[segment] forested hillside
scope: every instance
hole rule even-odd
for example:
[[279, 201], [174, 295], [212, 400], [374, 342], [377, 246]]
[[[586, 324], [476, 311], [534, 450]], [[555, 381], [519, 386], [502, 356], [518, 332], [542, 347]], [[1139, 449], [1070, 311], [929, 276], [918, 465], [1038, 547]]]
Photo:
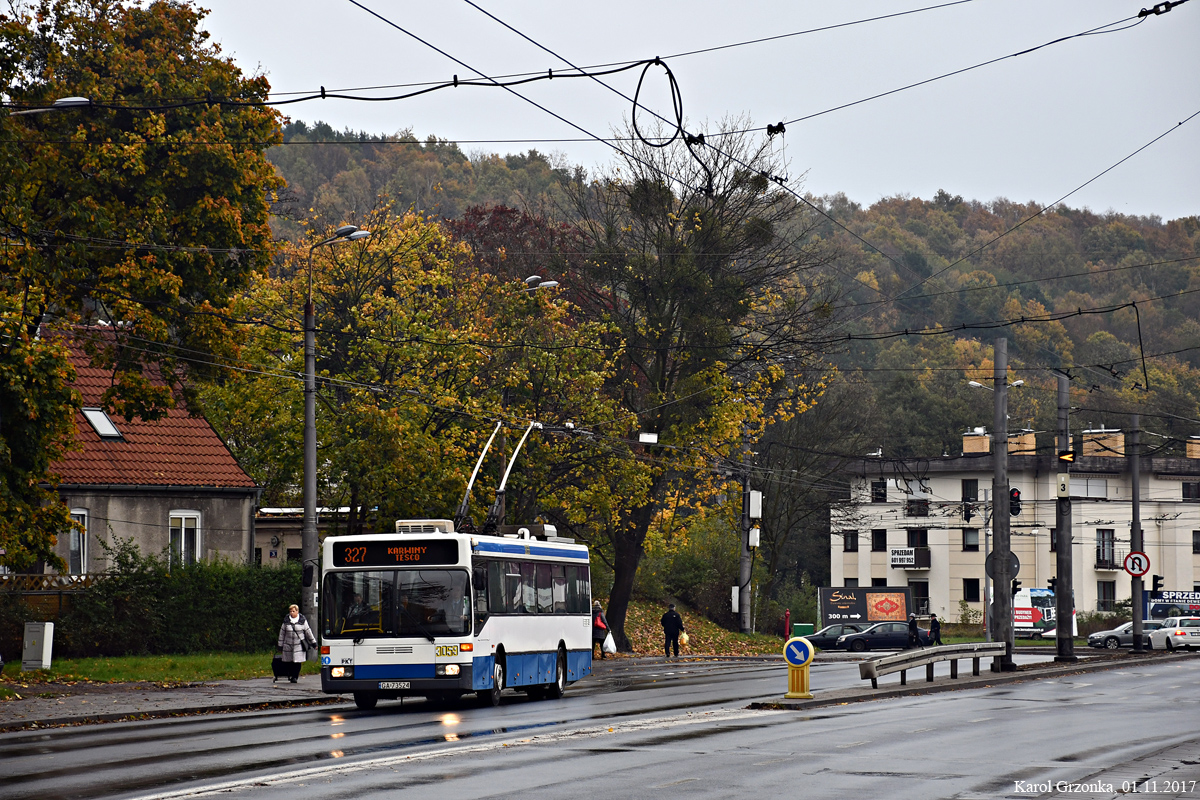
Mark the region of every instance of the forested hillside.
[[[319, 331], [318, 368], [342, 382], [319, 416], [329, 473], [321, 475], [323, 499], [356, 509], [349, 525], [369, 524], [368, 512], [448, 515], [493, 414], [602, 427], [599, 439], [547, 434], [532, 438], [508, 492], [510, 514], [548, 519], [593, 545], [598, 586], [613, 586], [613, 596], [677, 597], [730, 626], [728, 587], [737, 581], [738, 469], [766, 493], [763, 540], [755, 561], [756, 615], [766, 625], [787, 606], [799, 613], [813, 604], [813, 586], [828, 580], [828, 503], [839, 492], [841, 460], [880, 450], [889, 458], [957, 453], [964, 429], [992, 424], [992, 396], [967, 381], [991, 382], [994, 337], [1007, 336], [1011, 379], [1025, 382], [1010, 394], [1010, 427], [1037, 429], [1044, 449], [1055, 424], [1055, 369], [1072, 376], [1072, 427], [1123, 427], [1136, 409], [1161, 452], [1175, 452], [1200, 424], [1200, 218], [1170, 221], [1002, 200], [892, 197], [862, 207], [841, 195], [795, 200], [760, 176], [782, 173], [763, 144], [743, 139], [743, 163], [763, 164], [761, 174], [715, 158], [701, 170], [687, 151], [643, 153], [692, 187], [716, 174], [717, 192], [689, 194], [630, 161], [598, 176], [533, 150], [518, 155], [468, 154], [451, 142], [338, 131], [294, 121], [268, 156], [288, 185], [276, 209], [275, 231], [292, 240], [276, 279], [261, 282], [246, 305], [286, 310], [269, 324], [287, 333], [277, 341], [256, 336], [261, 367], [289, 358], [287, 309], [298, 308], [298, 268], [312, 237], [348, 221], [380, 231], [361, 252], [346, 248], [317, 258], [319, 316], [339, 318]], [[299, 398], [290, 382], [257, 380], [210, 389], [208, 413], [275, 503], [294, 504], [296, 465], [277, 439], [293, 436]], [[554, 296], [522, 291], [529, 273], [562, 281]], [[638, 430], [659, 432], [664, 449], [640, 446]], [[484, 499], [497, 476], [485, 474], [476, 492]]]

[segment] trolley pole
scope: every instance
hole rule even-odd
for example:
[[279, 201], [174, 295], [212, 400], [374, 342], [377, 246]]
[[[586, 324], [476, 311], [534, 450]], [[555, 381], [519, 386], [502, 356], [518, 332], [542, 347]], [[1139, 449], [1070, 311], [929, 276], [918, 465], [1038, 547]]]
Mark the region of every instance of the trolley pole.
[[[1140, 522], [1140, 414], [1134, 413], [1131, 420], [1130, 451], [1129, 455], [1132, 489], [1131, 551], [1143, 552], [1143, 534]], [[1142, 577], [1134, 574], [1131, 578], [1131, 589], [1133, 625], [1133, 653], [1143, 653], [1143, 630]]]
[[994, 605], [994, 641], [1006, 643], [1006, 653], [994, 660], [993, 671], [1011, 671], [1016, 668], [1012, 660], [1014, 641], [1011, 583], [1014, 576], [1010, 573], [1011, 546], [1010, 531], [1009, 489], [1007, 470], [1007, 337], [999, 337], [994, 340], [994, 410], [993, 433], [994, 444], [993, 463], [993, 512], [994, 554], [993, 561], [995, 577]]
[[[1072, 508], [1070, 496], [1069, 461], [1058, 461], [1058, 467], [1061, 471], [1063, 489], [1059, 491], [1056, 503], [1056, 653], [1055, 662], [1076, 662], [1077, 658], [1074, 653], [1073, 552], [1072, 521]], [[1064, 374], [1058, 374], [1057, 379], [1058, 432], [1058, 452], [1068, 452], [1071, 447], [1069, 423], [1069, 378]]]

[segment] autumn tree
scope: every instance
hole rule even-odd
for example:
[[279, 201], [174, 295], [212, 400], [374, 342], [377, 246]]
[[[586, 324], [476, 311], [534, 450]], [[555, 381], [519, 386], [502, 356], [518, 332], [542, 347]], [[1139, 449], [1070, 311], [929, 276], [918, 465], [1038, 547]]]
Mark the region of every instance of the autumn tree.
[[[28, 443], [52, 453], [73, 412], [56, 387], [70, 378], [65, 361], [39, 333], [44, 327], [96, 323], [106, 326], [104, 335], [91, 337], [86, 347], [97, 364], [113, 368], [116, 380], [103, 399], [108, 409], [122, 416], [154, 419], [173, 403], [183, 370], [180, 352], [207, 354], [190, 362], [190, 372], [202, 372], [237, 342], [221, 310], [232, 293], [245, 285], [252, 268], [267, 265], [271, 248], [267, 196], [280, 184], [263, 155], [264, 145], [278, 140], [278, 114], [259, 105], [269, 90], [265, 78], [245, 78], [200, 28], [203, 12], [186, 3], [107, 0], [17, 0], [0, 19], [0, 87], [11, 113], [0, 118], [0, 233], [5, 243], [0, 270], [0, 303], [9, 335], [0, 342], [0, 360], [11, 362], [19, 351], [47, 369], [53, 363], [58, 374], [52, 381], [9, 384], [0, 395], [0, 438], [15, 434], [9, 422], [37, 408], [43, 436]], [[1, 514], [0, 544], [16, 535], [14, 520], [38, 517], [30, 508], [28, 514]], [[51, 519], [36, 532], [42, 543], [28, 551], [45, 553], [52, 545], [56, 522]], [[47, 485], [50, 476], [39, 462], [24, 478]], [[45, 110], [62, 98], [88, 98], [84, 106]], [[1, 465], [11, 486], [19, 466], [11, 461]]]
[[769, 419], [802, 410], [812, 398], [804, 370], [819, 366], [820, 356], [812, 345], [813, 332], [829, 319], [828, 299], [807, 280], [811, 270], [827, 261], [828, 253], [810, 239], [811, 222], [796, 200], [769, 180], [784, 171], [769, 142], [735, 131], [747, 126], [732, 120], [715, 140], [720, 146], [687, 148], [680, 142], [665, 148], [637, 145], [618, 167], [576, 191], [574, 211], [588, 250], [588, 259], [571, 280], [579, 282], [578, 300], [587, 313], [612, 325], [625, 344], [612, 388], [632, 415], [620, 433], [636, 441], [638, 430], [658, 434], [659, 448], [645, 465], [647, 488], [644, 500], [616, 510], [606, 546], [615, 570], [608, 612], [619, 647], [630, 647], [622, 626], [648, 531], [681, 489], [694, 505], [705, 490], [720, 491], [710, 476], [714, 461], [737, 459], [743, 436], [759, 434]]

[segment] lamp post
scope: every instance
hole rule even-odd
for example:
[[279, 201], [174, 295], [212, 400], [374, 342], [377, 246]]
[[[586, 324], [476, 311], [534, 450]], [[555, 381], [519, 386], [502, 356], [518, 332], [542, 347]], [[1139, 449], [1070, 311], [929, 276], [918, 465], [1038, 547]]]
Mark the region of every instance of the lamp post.
[[319, 247], [368, 237], [371, 232], [360, 230], [355, 225], [345, 225], [336, 229], [332, 236], [310, 246], [307, 262], [307, 290], [304, 311], [304, 355], [305, 359], [304, 386], [304, 440], [303, 469], [304, 473], [302, 539], [303, 588], [300, 608], [306, 617], [315, 620], [317, 607], [316, 574], [315, 568], [318, 561], [318, 538], [316, 514], [317, 481], [315, 407], [315, 317], [313, 299], [312, 259], [314, 250]]

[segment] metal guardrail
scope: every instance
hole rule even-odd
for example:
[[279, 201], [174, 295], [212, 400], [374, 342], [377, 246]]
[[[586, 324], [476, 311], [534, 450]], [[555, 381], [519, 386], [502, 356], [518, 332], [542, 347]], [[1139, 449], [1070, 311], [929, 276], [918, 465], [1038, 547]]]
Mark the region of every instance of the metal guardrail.
[[878, 687], [878, 678], [888, 674], [899, 672], [901, 685], [906, 685], [907, 670], [922, 666], [926, 666], [926, 682], [933, 682], [934, 662], [949, 661], [951, 666], [951, 679], [958, 679], [958, 660], [972, 659], [972, 676], [980, 675], [979, 664], [981, 658], [1005, 655], [1006, 645], [1002, 642], [974, 642], [912, 649], [897, 654], [864, 661], [859, 664], [860, 679], [871, 679], [873, 689]]

